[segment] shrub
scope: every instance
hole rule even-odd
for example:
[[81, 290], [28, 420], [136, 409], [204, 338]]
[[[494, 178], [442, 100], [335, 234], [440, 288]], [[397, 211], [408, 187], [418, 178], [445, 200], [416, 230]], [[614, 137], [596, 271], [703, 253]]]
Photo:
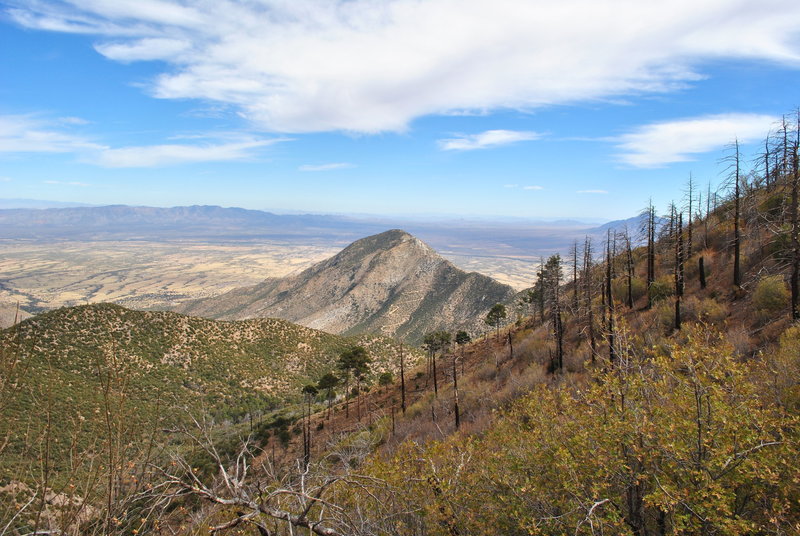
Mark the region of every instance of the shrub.
[[697, 319], [704, 322], [712, 324], [718, 324], [724, 321], [728, 315], [728, 309], [726, 305], [719, 302], [712, 298], [698, 300], [696, 305], [695, 312]]
[[384, 386], [389, 385], [393, 382], [393, 374], [390, 372], [382, 372], [378, 378], [378, 382], [380, 386]]
[[791, 236], [789, 226], [783, 226], [778, 234], [777, 233], [768, 244], [766, 249], [766, 253], [771, 256], [780, 261], [788, 261], [791, 257], [792, 250], [791, 245]]
[[668, 331], [674, 328], [675, 322], [675, 306], [673, 301], [663, 301], [654, 307], [658, 325], [664, 330]]
[[757, 316], [762, 320], [766, 320], [779, 314], [789, 303], [790, 295], [782, 276], [776, 275], [762, 278], [757, 284], [752, 297]]
[[666, 275], [656, 279], [652, 284], [650, 288], [650, 294], [652, 301], [657, 302], [674, 295], [674, 279], [670, 276]]
[[[612, 283], [612, 288], [614, 296], [617, 300], [624, 302], [627, 298], [627, 276], [623, 276], [615, 279]], [[646, 294], [646, 284], [644, 280], [640, 278], [634, 277], [631, 282], [631, 292], [634, 303], [637, 301]]]

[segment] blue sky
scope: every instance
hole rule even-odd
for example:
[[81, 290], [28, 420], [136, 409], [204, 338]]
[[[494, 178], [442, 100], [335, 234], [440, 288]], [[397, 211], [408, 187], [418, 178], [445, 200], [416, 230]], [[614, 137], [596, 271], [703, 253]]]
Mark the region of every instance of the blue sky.
[[614, 219], [634, 215], [651, 197], [659, 208], [680, 195], [690, 172], [700, 185], [719, 183], [724, 146], [738, 136], [747, 155], [755, 155], [774, 122], [800, 105], [800, 3], [795, 0], [614, 1], [454, 0], [222, 0], [213, 2], [160, 0], [0, 1], [0, 197], [163, 206], [203, 204], [324, 213]]

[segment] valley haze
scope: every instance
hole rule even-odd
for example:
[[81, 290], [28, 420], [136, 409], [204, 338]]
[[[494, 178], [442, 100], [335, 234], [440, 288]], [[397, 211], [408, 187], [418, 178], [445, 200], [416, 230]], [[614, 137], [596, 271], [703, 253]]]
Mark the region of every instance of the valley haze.
[[511, 219], [500, 221], [471, 219], [433, 221], [307, 214], [276, 214], [260, 211], [212, 206], [159, 208], [155, 207], [107, 206], [53, 207], [51, 202], [15, 201], [19, 204], [43, 208], [0, 208], [0, 301], [8, 308], [19, 302], [24, 311], [37, 312], [63, 306], [107, 301], [139, 309], [171, 308], [186, 301], [219, 295], [236, 288], [251, 286], [269, 278], [289, 276], [335, 254], [352, 242], [397, 227], [422, 240], [462, 270], [481, 273], [518, 290], [531, 286], [540, 257], [566, 252], [575, 240], [582, 240], [585, 234], [603, 234], [603, 228], [576, 221], [534, 222]]

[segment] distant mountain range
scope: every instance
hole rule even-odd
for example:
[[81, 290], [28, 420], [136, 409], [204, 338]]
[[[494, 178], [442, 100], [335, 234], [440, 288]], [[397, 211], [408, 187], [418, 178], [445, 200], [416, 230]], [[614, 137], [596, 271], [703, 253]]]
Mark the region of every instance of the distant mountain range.
[[94, 205], [83, 203], [64, 202], [44, 200], [13, 198], [0, 198], [0, 209], [39, 209], [54, 208], [77, 207], [89, 207]]
[[115, 206], [0, 210], [0, 238], [29, 239], [107, 240], [112, 239], [125, 240], [136, 239], [157, 241], [181, 238], [217, 238], [224, 237], [228, 240], [285, 237], [304, 235], [315, 232], [320, 236], [348, 235], [361, 232], [364, 225], [333, 216], [317, 215], [278, 215], [267, 212], [214, 206], [195, 206], [166, 208], [113, 205]]
[[[379, 233], [390, 228], [401, 228], [419, 237], [443, 254], [463, 256], [484, 256], [532, 259], [566, 251], [575, 239], [581, 241], [585, 235], [602, 236], [609, 225], [621, 228], [639, 217], [601, 225], [569, 220], [550, 221], [513, 219], [493, 220], [482, 219], [439, 219], [427, 221], [394, 217], [359, 217], [311, 214], [275, 214], [263, 211], [213, 206], [194, 206], [165, 208], [119, 205], [106, 206], [52, 207], [52, 202], [41, 202], [41, 208], [4, 208], [0, 202], [0, 239], [51, 240], [143, 240], [147, 241], [196, 240], [217, 242], [279, 240], [295, 242], [344, 246], [362, 237]], [[12, 205], [26, 200], [4, 200]]]
[[355, 242], [336, 255], [309, 268], [299, 274], [279, 279], [269, 279], [258, 285], [234, 290], [222, 295], [181, 305], [177, 310], [187, 314], [229, 320], [268, 317], [282, 318], [299, 324], [337, 334], [377, 333], [401, 338], [418, 344], [427, 332], [438, 330], [454, 331], [462, 329], [475, 333], [484, 330], [483, 318], [493, 304], [510, 300], [516, 293], [513, 288], [480, 274], [464, 272], [439, 255], [424, 242], [401, 230], [390, 230]]

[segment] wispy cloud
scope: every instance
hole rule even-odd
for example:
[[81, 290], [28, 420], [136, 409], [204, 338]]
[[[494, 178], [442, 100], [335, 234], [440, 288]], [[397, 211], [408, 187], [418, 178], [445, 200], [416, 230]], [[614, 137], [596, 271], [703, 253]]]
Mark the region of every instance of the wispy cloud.
[[7, 115], [0, 117], [0, 153], [68, 153], [72, 152], [103, 149], [103, 146], [93, 142], [86, 138], [63, 130], [60, 123], [65, 121], [50, 121], [31, 115]]
[[731, 113], [680, 119], [644, 125], [629, 133], [614, 139], [620, 152], [616, 155], [620, 161], [628, 165], [641, 168], [653, 168], [676, 162], [691, 161], [694, 155], [709, 152], [723, 147], [735, 138], [745, 143], [764, 137], [771, 125], [777, 121], [776, 117], [768, 115], [740, 113]]
[[491, 148], [523, 141], [536, 140], [542, 136], [536, 132], [526, 131], [496, 130], [489, 130], [478, 134], [470, 135], [463, 135], [453, 138], [438, 140], [438, 143], [441, 150], [452, 150], [463, 151], [484, 149]]
[[223, 143], [203, 143], [195, 145], [183, 144], [171, 144], [127, 147], [103, 150], [97, 155], [90, 157], [89, 161], [104, 167], [119, 168], [154, 167], [192, 163], [234, 161], [250, 159], [256, 156], [256, 150], [288, 139], [282, 138], [260, 139]]
[[59, 118], [59, 122], [64, 124], [71, 125], [86, 125], [90, 124], [90, 121], [79, 117], [75, 117], [69, 116], [71, 117], [63, 117]]
[[579, 190], [575, 193], [582, 194], [606, 194], [610, 193], [606, 190], [598, 189], [589, 189], [585, 190]]
[[696, 69], [708, 60], [740, 58], [779, 62], [796, 68], [800, 59], [797, 21], [800, 17], [800, 3], [795, 0], [763, 0], [759, 2], [733, 2], [728, 0], [647, 2], [578, 0], [539, 2], [464, 0], [401, 0], [261, 1], [235, 0], [189, 3], [179, 0], [128, 0], [77, 2], [40, 0], [14, 3], [7, 15], [26, 27], [99, 36], [98, 52], [115, 61], [162, 60], [165, 66], [148, 90], [158, 98], [193, 99], [230, 105], [263, 129], [282, 132], [343, 131], [370, 132], [403, 131], [414, 118], [432, 114], [482, 113], [503, 109], [532, 110], [543, 106], [668, 91], [690, 84], [701, 75]]
[[46, 180], [42, 183], [50, 185], [63, 185], [81, 187], [88, 187], [92, 185], [84, 182], [76, 181], [68, 181], [50, 180]]
[[533, 190], [535, 191], [542, 190], [545, 188], [544, 187], [537, 185], [528, 185], [530, 186], [525, 186], [524, 185], [523, 190]]
[[343, 163], [331, 163], [314, 165], [308, 164], [299, 166], [298, 169], [299, 171], [308, 172], [319, 172], [353, 168], [356, 167], [354, 164], [341, 162]]
[[[0, 115], [0, 153], [71, 153], [83, 162], [112, 168], [133, 167], [154, 167], [189, 163], [248, 160], [256, 157], [259, 150], [274, 144], [292, 140], [286, 137], [264, 138], [249, 137], [230, 133], [213, 137], [203, 134], [179, 136], [183, 140], [190, 140], [194, 143], [158, 144], [145, 146], [111, 147], [79, 134], [74, 134], [73, 129], [89, 123], [78, 118], [47, 119], [31, 115]], [[62, 182], [51, 182], [51, 184], [67, 184]]]

